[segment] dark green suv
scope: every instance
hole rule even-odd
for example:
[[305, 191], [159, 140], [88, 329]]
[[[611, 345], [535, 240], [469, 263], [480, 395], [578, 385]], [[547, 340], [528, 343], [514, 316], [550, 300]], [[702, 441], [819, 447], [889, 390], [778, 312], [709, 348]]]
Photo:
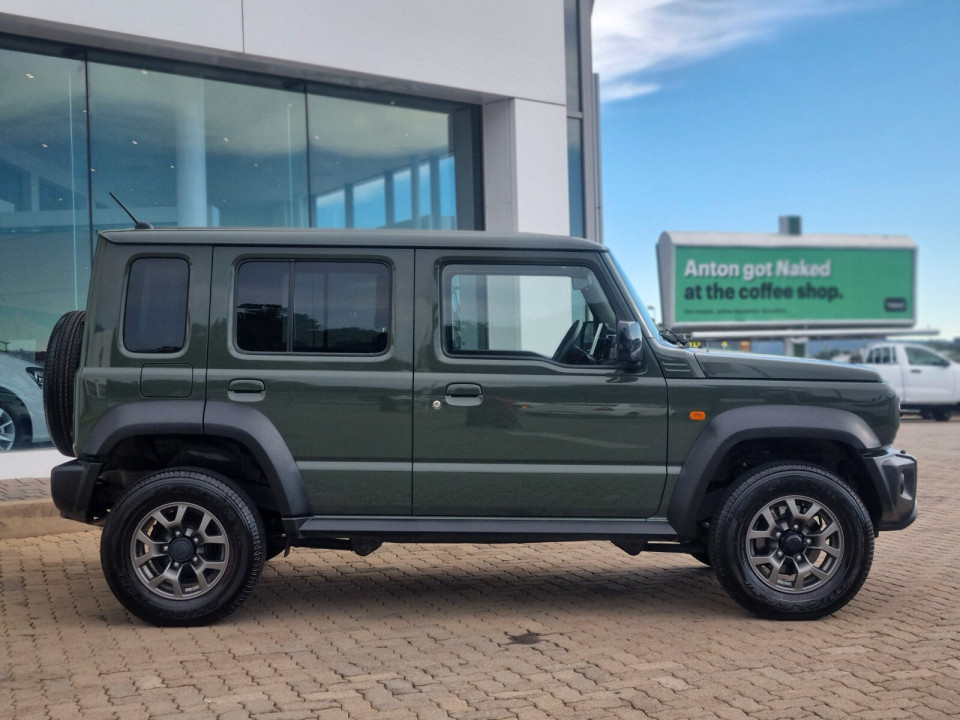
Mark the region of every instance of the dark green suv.
[[905, 528], [915, 517], [916, 461], [891, 447], [899, 424], [897, 398], [875, 373], [852, 366], [750, 355], [691, 351], [656, 329], [610, 254], [598, 244], [576, 239], [482, 233], [139, 229], [101, 233], [86, 313], [65, 314], [50, 339], [44, 392], [51, 434], [60, 450], [78, 458], [52, 471], [52, 495], [63, 516], [104, 526], [100, 556], [109, 586], [131, 613], [156, 624], [207, 624], [235, 610], [255, 585], [265, 560], [289, 547], [351, 549], [365, 556], [384, 542], [519, 542], [607, 540], [632, 555], [644, 550], [686, 552], [710, 565], [733, 598], [759, 616], [786, 619], [816, 618], [836, 611], [855, 595], [868, 575], [877, 531]]

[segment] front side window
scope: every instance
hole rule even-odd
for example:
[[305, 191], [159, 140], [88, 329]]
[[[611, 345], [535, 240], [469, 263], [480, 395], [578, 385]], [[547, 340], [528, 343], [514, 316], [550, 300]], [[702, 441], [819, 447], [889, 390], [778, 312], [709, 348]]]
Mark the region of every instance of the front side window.
[[124, 315], [123, 344], [128, 351], [139, 353], [175, 353], [183, 349], [186, 337], [189, 266], [184, 258], [139, 258], [132, 263], [129, 274]]
[[463, 266], [449, 266], [443, 273], [444, 350], [450, 355], [477, 355], [549, 358], [565, 364], [586, 365], [607, 363], [613, 361], [617, 318], [604, 290], [591, 269], [582, 267]]
[[908, 346], [905, 348], [907, 355], [909, 364], [916, 366], [943, 367], [947, 364], [944, 359], [932, 352], [922, 348]]
[[238, 273], [236, 338], [238, 349], [250, 352], [328, 354], [380, 354], [388, 348], [390, 313], [390, 270], [385, 264], [370, 262], [290, 261], [250, 261], [242, 264]]

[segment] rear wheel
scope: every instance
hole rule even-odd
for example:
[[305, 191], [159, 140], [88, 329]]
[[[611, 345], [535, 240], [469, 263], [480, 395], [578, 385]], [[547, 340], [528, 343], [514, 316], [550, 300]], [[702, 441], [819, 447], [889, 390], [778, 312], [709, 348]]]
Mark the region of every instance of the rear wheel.
[[951, 411], [948, 409], [944, 409], [940, 408], [932, 411], [932, 416], [935, 421], [941, 422], [945, 422], [949, 421], [951, 416]]
[[866, 579], [873, 558], [874, 530], [868, 512], [855, 492], [837, 476], [815, 466], [780, 464], [760, 468], [729, 491], [711, 527], [710, 556], [718, 578], [730, 595], [745, 608], [763, 617], [788, 620], [814, 619], [836, 612], [854, 597]]
[[174, 469], [149, 476], [127, 490], [107, 517], [101, 541], [101, 560], [104, 574], [113, 593], [128, 610], [141, 619], [157, 625], [195, 625], [211, 623], [224, 617], [238, 608], [259, 579], [265, 556], [265, 534], [258, 514], [245, 496], [219, 478], [194, 470]]

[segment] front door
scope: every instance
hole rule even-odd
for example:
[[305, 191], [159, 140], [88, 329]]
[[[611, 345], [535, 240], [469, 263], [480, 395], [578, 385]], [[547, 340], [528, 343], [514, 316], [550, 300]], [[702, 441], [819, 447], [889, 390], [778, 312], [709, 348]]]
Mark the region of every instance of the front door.
[[600, 253], [574, 253], [545, 262], [536, 253], [473, 252], [463, 257], [445, 251], [416, 251], [416, 357], [414, 379], [413, 507], [415, 515], [490, 517], [648, 517], [659, 507], [665, 479], [666, 427], [666, 384], [651, 353], [639, 367], [623, 367], [613, 358], [617, 320], [630, 319], [625, 298], [618, 292]]

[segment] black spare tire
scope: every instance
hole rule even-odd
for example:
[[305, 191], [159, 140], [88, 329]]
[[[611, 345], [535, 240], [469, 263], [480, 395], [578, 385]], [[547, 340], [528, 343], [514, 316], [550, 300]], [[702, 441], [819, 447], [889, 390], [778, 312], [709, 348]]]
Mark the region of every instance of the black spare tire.
[[72, 311], [63, 315], [54, 326], [48, 344], [44, 372], [43, 396], [46, 419], [51, 438], [58, 451], [67, 456], [73, 456], [73, 429], [75, 376], [79, 366], [85, 315], [85, 311]]

